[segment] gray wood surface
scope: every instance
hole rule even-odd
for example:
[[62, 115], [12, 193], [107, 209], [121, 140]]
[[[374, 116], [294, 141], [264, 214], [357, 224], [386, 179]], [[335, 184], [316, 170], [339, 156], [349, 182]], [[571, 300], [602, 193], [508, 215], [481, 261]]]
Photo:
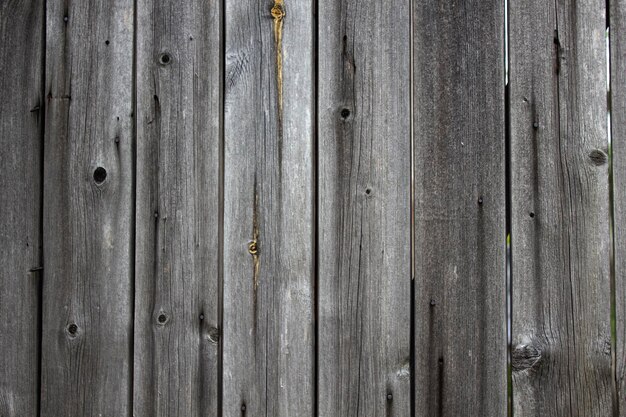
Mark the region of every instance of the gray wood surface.
[[221, 78], [221, 3], [214, 0], [157, 1], [139, 0], [137, 23], [137, 177], [134, 375], [134, 416], [139, 417], [174, 416], [218, 416], [219, 352], [221, 340], [220, 306], [220, 162], [221, 144], [220, 131], [221, 115], [220, 86]]
[[318, 404], [320, 416], [410, 416], [410, 216], [409, 17], [408, 2], [396, 1], [390, 2], [342, 0], [319, 3], [319, 40], [318, 51], [319, 73], [319, 145], [318, 149], [319, 167], [319, 299]]
[[[511, 229], [513, 315], [511, 357], [513, 414], [517, 417], [626, 416], [626, 0], [509, 1], [509, 85], [505, 87], [504, 0], [445, 2], [350, 0], [181, 0], [26, 0], [0, 3], [0, 374], [0, 416], [381, 417], [507, 416], [506, 233]], [[611, 25], [611, 92], [607, 99], [606, 23]]]
[[612, 416], [610, 304], [610, 256], [605, 35], [605, 2], [594, 0], [572, 1], [560, 0], [553, 4], [533, 0], [525, 3], [510, 3], [510, 98], [511, 131], [513, 302], [512, 344], [514, 416], [518, 417], [533, 416]]
[[225, 54], [226, 62], [224, 127], [225, 131], [224, 238], [223, 416], [312, 416], [314, 404], [314, 333], [313, 320], [314, 304], [313, 143], [314, 121], [313, 14], [312, 1], [240, 1], [226, 0]]
[[507, 405], [506, 358], [505, 239], [505, 192], [504, 31], [504, 6], [501, 0], [472, 0], [464, 2], [445, 2], [436, 6], [429, 2], [414, 1], [414, 92], [415, 258], [415, 416], [505, 416]]
[[613, 172], [613, 205], [614, 223], [613, 234], [615, 271], [616, 344], [615, 355], [616, 389], [620, 417], [626, 416], [626, 0], [612, 0], [610, 12], [610, 65], [611, 89], [610, 93], [612, 166]]
[[47, 4], [46, 69], [46, 118], [44, 173], [44, 257], [41, 416], [121, 416], [130, 414], [132, 379], [132, 332], [133, 158], [132, 105], [133, 81], [133, 1], [127, 0], [70, 2], [49, 0]]
[[40, 286], [42, 274], [41, 221], [42, 186], [41, 181], [41, 158], [45, 100], [43, 89], [43, 31], [44, 1], [0, 2], [0, 97], [0, 204], [0, 353], [0, 417], [37, 416], [39, 397], [39, 316]]

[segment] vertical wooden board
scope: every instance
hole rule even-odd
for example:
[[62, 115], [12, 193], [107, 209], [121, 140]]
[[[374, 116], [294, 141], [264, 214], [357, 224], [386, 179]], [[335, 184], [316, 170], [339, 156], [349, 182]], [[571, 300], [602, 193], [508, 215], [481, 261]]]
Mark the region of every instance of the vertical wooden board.
[[313, 258], [313, 103], [313, 1], [238, 1], [226, 0], [226, 63], [225, 87], [224, 281], [223, 416], [312, 416], [314, 403]]
[[414, 6], [414, 91], [415, 265], [415, 408], [417, 416], [451, 416], [455, 415], [504, 416], [507, 410], [505, 260], [505, 163], [504, 52], [504, 5], [502, 0], [473, 0], [437, 4], [415, 1]]
[[39, 297], [41, 275], [41, 160], [44, 98], [43, 87], [43, 29], [44, 1], [35, 0], [15, 3], [3, 2], [0, 6], [0, 58], [0, 96], [0, 189], [0, 263], [2, 267], [0, 278], [0, 336], [0, 416], [12, 417], [36, 415], [38, 406], [39, 368]]
[[319, 3], [319, 177], [319, 301], [318, 404], [320, 416], [410, 416], [410, 140], [409, 126], [410, 78], [409, 17], [408, 2], [396, 1], [391, 2], [343, 0]]
[[44, 257], [41, 416], [62, 416], [127, 415], [131, 413], [132, 285], [133, 185], [132, 80], [133, 54], [133, 2], [129, 0], [100, 1], [96, 0], [70, 2], [55, 0], [47, 0], [46, 91], [47, 96], [44, 168]]
[[613, 210], [614, 218], [613, 233], [615, 273], [616, 342], [615, 357], [616, 361], [615, 373], [619, 412], [619, 416], [626, 416], [626, 0], [611, 0], [610, 5], [610, 70], [611, 84], [610, 88], [611, 134], [611, 145], [613, 180]]
[[559, 0], [553, 5], [538, 1], [510, 4], [510, 101], [512, 200], [511, 215], [512, 220], [513, 298], [512, 352], [514, 416], [612, 416], [611, 380], [610, 285], [609, 263], [610, 253], [606, 94], [605, 20], [605, 2], [596, 0], [573, 1]]
[[220, 321], [220, 161], [221, 145], [220, 132], [221, 110], [220, 86], [221, 78], [221, 2], [217, 0], [153, 1], [139, 0], [137, 6], [137, 161], [135, 356], [134, 416], [168, 416], [217, 416], [218, 408]]

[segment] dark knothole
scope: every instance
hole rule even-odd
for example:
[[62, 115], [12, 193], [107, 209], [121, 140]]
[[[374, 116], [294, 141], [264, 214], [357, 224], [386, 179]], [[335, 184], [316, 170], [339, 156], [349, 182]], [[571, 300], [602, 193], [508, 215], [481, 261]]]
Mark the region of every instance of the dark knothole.
[[340, 114], [343, 119], [347, 119], [350, 115], [351, 113], [349, 109], [345, 108], [343, 109], [342, 109]]
[[107, 174], [105, 168], [101, 167], [97, 167], [94, 172], [93, 174], [93, 178], [97, 185], [101, 184], [106, 180]]
[[534, 218], [535, 214], [534, 212], [530, 212], [529, 215], [531, 218]]
[[158, 317], [157, 319], [159, 324], [165, 324], [167, 320], [167, 316], [165, 314], [161, 313]]
[[162, 53], [159, 57], [159, 63], [164, 66], [168, 65], [170, 64], [172, 59], [169, 53], [165, 52], [166, 53]]
[[71, 323], [67, 328], [68, 333], [72, 336], [74, 336], [76, 335], [78, 331], [78, 327], [75, 323]]

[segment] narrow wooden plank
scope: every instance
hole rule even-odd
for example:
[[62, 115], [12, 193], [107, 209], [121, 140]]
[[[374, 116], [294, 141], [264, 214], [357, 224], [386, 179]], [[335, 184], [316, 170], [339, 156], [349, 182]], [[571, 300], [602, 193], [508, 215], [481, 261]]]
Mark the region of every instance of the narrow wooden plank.
[[41, 240], [41, 161], [44, 97], [42, 81], [43, 73], [43, 30], [44, 2], [39, 0], [19, 2], [3, 2], [0, 6], [0, 75], [0, 177], [0, 264], [2, 268], [0, 276], [0, 347], [0, 415], [5, 417], [32, 416], [37, 414], [39, 395], [39, 301], [42, 271]]
[[224, 305], [223, 416], [312, 416], [314, 391], [313, 272], [313, 117], [313, 1], [238, 1], [226, 0], [225, 148], [224, 223]]
[[471, 0], [463, 2], [447, 2], [436, 5], [428, 2], [414, 1], [414, 91], [415, 259], [415, 396], [417, 416], [505, 416], [507, 404], [506, 360], [505, 234], [505, 195], [504, 29], [504, 5], [502, 0]]
[[620, 417], [626, 416], [626, 0], [610, 0], [610, 79], [611, 143], [613, 182], [613, 210], [614, 220], [613, 231], [615, 278], [615, 304], [616, 334], [615, 367], [617, 402]]
[[131, 414], [132, 297], [133, 175], [132, 91], [133, 45], [133, 0], [68, 2], [57, 0], [47, 0], [46, 87], [47, 100], [44, 169], [44, 260], [41, 416], [122, 416]]
[[606, 95], [605, 22], [605, 2], [596, 0], [559, 0], [553, 4], [533, 0], [524, 4], [510, 2], [510, 120], [511, 132], [513, 300], [512, 353], [514, 413], [515, 417], [534, 416], [612, 416], [611, 379], [610, 284], [609, 262], [610, 254]]
[[410, 416], [410, 164], [410, 89], [409, 2], [395, 1], [390, 2], [342, 0], [319, 3], [319, 238], [319, 383], [318, 403], [320, 416]]
[[219, 251], [220, 245], [220, 146], [221, 2], [216, 0], [157, 1], [139, 0], [137, 6], [137, 165], [135, 356], [134, 416], [217, 416], [218, 404], [220, 321]]

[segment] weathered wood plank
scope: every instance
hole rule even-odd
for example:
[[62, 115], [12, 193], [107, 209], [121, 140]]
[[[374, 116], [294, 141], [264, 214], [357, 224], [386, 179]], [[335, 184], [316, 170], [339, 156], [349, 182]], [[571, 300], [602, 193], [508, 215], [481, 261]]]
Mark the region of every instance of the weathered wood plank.
[[415, 261], [415, 395], [417, 416], [505, 416], [507, 407], [506, 358], [505, 237], [505, 200], [504, 39], [504, 6], [501, 0], [471, 0], [463, 2], [447, 2], [436, 5], [430, 2], [414, 1], [414, 91]]
[[611, 89], [610, 93], [611, 127], [611, 143], [613, 182], [613, 205], [614, 223], [613, 232], [615, 275], [616, 343], [615, 356], [616, 390], [620, 417], [626, 416], [626, 0], [610, 0], [610, 65]]
[[37, 415], [39, 396], [39, 302], [42, 259], [41, 252], [41, 160], [44, 102], [43, 83], [43, 31], [44, 1], [35, 0], [19, 2], [1, 2], [0, 7], [0, 96], [0, 221], [0, 318], [0, 396], [0, 415], [5, 417], [32, 416]]
[[410, 416], [410, 120], [409, 111], [410, 91], [409, 2], [390, 2], [343, 0], [319, 3], [319, 197], [319, 350], [318, 355], [319, 383], [318, 403], [320, 416]]
[[226, 0], [225, 141], [224, 293], [223, 416], [312, 416], [314, 391], [313, 270], [313, 117], [313, 2], [309, 1], [236, 1]]
[[612, 416], [610, 334], [610, 253], [606, 99], [605, 2], [596, 0], [560, 0], [553, 4], [533, 0], [525, 3], [510, 3], [510, 119], [511, 132], [513, 301], [512, 348], [514, 416]]
[[214, 0], [157, 1], [139, 0], [137, 6], [137, 165], [135, 353], [134, 416], [217, 416], [218, 408], [220, 321], [220, 165], [221, 143], [220, 129], [221, 113], [221, 2]]
[[131, 414], [132, 284], [133, 189], [132, 81], [133, 55], [133, 0], [67, 2], [58, 0], [47, 0], [46, 91], [47, 96], [44, 171], [44, 261], [41, 416], [62, 416], [127, 415]]

